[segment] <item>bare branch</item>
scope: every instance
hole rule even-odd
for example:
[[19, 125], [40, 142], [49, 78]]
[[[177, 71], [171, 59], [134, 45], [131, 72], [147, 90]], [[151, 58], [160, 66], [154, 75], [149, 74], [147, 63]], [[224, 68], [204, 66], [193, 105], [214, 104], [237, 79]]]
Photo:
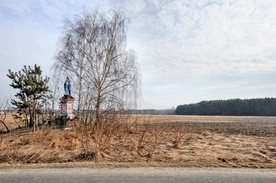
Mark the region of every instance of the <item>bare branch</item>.
[[[61, 46], [56, 57], [56, 61], [53, 67], [55, 71], [70, 74], [76, 81], [78, 92], [78, 112], [81, 108], [96, 114], [96, 123], [100, 115], [100, 111], [110, 111], [106, 108], [116, 106], [122, 108], [130, 105], [132, 100], [136, 104], [137, 90], [140, 78], [138, 65], [135, 58], [133, 50], [126, 51], [127, 37], [126, 32], [128, 19], [124, 18], [123, 13], [112, 9], [108, 14], [100, 13], [96, 11], [92, 13], [85, 13], [81, 16], [77, 16], [73, 21], [66, 20], [64, 27], [64, 34], [60, 41]], [[129, 99], [132, 95], [133, 100]]]

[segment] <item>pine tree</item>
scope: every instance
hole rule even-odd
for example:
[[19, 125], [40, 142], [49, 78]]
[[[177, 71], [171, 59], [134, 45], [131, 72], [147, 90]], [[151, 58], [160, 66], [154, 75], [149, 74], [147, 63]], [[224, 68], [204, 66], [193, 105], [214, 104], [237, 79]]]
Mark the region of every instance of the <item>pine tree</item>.
[[9, 70], [7, 75], [13, 82], [9, 85], [13, 88], [19, 90], [15, 96], [18, 100], [12, 98], [11, 103], [17, 111], [19, 117], [25, 116], [25, 119], [28, 119], [26, 124], [30, 127], [35, 127], [36, 121], [36, 115], [42, 111], [40, 109], [49, 97], [50, 96], [49, 89], [47, 85], [49, 79], [48, 77], [42, 78], [42, 71], [40, 67], [35, 64], [33, 69], [29, 66], [24, 65], [24, 67], [21, 71], [13, 72]]

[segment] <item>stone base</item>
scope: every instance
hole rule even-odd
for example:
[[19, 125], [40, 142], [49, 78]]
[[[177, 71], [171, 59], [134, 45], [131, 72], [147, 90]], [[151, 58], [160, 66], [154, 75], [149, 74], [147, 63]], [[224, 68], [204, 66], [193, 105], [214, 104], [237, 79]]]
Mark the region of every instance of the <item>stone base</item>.
[[74, 117], [73, 111], [74, 111], [73, 107], [74, 99], [72, 96], [68, 95], [64, 95], [60, 100], [60, 111], [62, 114], [66, 114], [70, 119], [73, 119]]

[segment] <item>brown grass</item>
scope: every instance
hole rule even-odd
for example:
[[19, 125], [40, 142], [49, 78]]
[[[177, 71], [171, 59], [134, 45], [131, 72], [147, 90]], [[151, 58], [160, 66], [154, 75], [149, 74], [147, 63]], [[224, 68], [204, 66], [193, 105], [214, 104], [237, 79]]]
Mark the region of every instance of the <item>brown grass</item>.
[[[17, 134], [12, 132], [9, 136], [1, 136], [0, 147], [0, 166], [4, 167], [10, 164], [10, 166], [42, 163], [43, 166], [59, 163], [60, 166], [104, 166], [108, 165], [123, 166], [190, 166], [237, 167], [276, 168], [276, 143], [275, 139], [276, 127], [276, 118], [272, 117], [232, 117], [188, 116], [142, 116], [138, 118], [133, 117], [132, 122], [122, 123], [117, 119], [113, 119], [113, 123], [107, 124], [106, 121], [97, 127], [89, 126], [75, 126], [69, 131], [62, 130], [58, 129], [44, 128], [33, 133]], [[248, 128], [255, 133], [249, 133]]]

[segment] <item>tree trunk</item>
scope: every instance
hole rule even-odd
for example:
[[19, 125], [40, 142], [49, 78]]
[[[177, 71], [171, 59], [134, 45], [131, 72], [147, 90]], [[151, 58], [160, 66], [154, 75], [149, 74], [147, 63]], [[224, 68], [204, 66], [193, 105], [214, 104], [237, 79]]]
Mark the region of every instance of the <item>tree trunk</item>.
[[97, 97], [96, 108], [96, 118], [95, 125], [97, 125], [100, 119], [100, 104], [101, 100], [100, 102], [101, 98], [100, 94], [99, 93]]
[[80, 114], [81, 114], [81, 106], [83, 109], [82, 97], [83, 93], [82, 89], [83, 91], [82, 81], [83, 83], [83, 76], [84, 60], [84, 53], [82, 52], [80, 68], [79, 79], [79, 85], [78, 100], [78, 104], [77, 111], [80, 122], [82, 117]]
[[33, 118], [34, 117], [30, 116], [29, 124], [29, 128], [32, 128], [34, 124]]
[[82, 93], [82, 77], [80, 74], [79, 82], [79, 86], [78, 99], [78, 103], [77, 112], [80, 122], [82, 117], [80, 114], [81, 114], [81, 105], [82, 107], [81, 101], [82, 97], [81, 99]]

